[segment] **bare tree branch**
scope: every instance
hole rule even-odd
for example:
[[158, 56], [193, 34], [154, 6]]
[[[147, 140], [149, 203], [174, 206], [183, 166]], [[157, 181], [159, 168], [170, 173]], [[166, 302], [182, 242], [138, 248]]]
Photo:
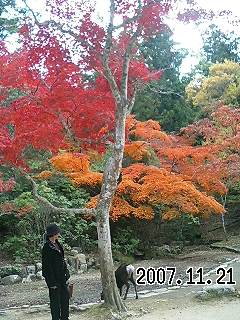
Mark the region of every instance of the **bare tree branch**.
[[172, 91], [170, 90], [164, 91], [160, 89], [161, 90], [156, 90], [151, 87], [152, 86], [148, 86], [148, 89], [153, 92], [156, 93], [163, 95], [175, 95], [183, 99], [184, 99], [184, 96], [177, 92]]
[[110, 67], [109, 64], [109, 59], [112, 47], [113, 32], [114, 26], [113, 20], [114, 20], [115, 11], [115, 7], [114, 0], [109, 0], [111, 1], [110, 8], [110, 19], [107, 31], [107, 34], [105, 47], [103, 52], [102, 61], [104, 69], [104, 73], [106, 78], [108, 81], [113, 95], [118, 105], [121, 105], [122, 101], [122, 99], [116, 82]]
[[[139, 24], [137, 28], [137, 29], [132, 36], [130, 41], [126, 49], [124, 57], [122, 73], [121, 86], [121, 93], [125, 101], [127, 101], [128, 97], [128, 84], [129, 68], [129, 64], [130, 62], [132, 49], [133, 49], [139, 35], [141, 31], [141, 28]], [[139, 3], [137, 15], [135, 16], [137, 20], [141, 15], [142, 11], [142, 5], [141, 0], [138, 0]]]
[[135, 88], [132, 96], [131, 99], [128, 104], [127, 114], [128, 116], [131, 112], [133, 108], [135, 101], [136, 97], [137, 89]]
[[95, 209], [81, 208], [69, 208], [57, 207], [50, 203], [46, 198], [39, 195], [38, 190], [38, 186], [31, 176], [25, 173], [24, 174], [24, 175], [29, 182], [31, 183], [32, 187], [32, 192], [35, 199], [41, 204], [49, 209], [50, 211], [58, 213], [66, 213], [83, 215], [87, 215], [96, 216]]

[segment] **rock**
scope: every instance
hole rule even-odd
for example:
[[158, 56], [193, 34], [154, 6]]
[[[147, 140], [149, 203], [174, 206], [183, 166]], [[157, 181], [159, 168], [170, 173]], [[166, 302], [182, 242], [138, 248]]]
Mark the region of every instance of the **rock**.
[[86, 263], [86, 258], [85, 254], [77, 254], [77, 258], [80, 264], [86, 264], [87, 262]]
[[33, 281], [27, 276], [26, 278], [25, 276], [22, 280], [22, 283], [29, 283]]
[[82, 253], [82, 251], [81, 247], [74, 247], [71, 249], [78, 252], [76, 253]]
[[37, 280], [37, 276], [34, 274], [28, 274], [30, 275], [26, 275], [28, 276], [22, 279], [22, 283], [29, 283], [33, 281], [36, 281]]
[[71, 311], [75, 311], [78, 312], [87, 310], [87, 307], [83, 307], [79, 305], [71, 305], [70, 308]]
[[37, 272], [42, 270], [42, 263], [38, 262], [37, 264], [36, 262], [36, 270]]
[[[87, 266], [86, 258], [87, 257], [83, 254], [76, 253], [77, 251], [76, 250], [72, 250], [71, 253], [74, 253], [76, 254], [74, 255], [68, 256], [67, 260], [70, 266], [76, 273], [80, 270], [84, 271]], [[82, 268], [81, 270], [81, 265], [85, 265]]]
[[92, 257], [89, 257], [87, 260], [88, 269], [89, 268], [94, 267], [96, 264], [96, 258]]
[[37, 279], [36, 274], [29, 274], [28, 276], [32, 281], [36, 281]]
[[75, 256], [79, 253], [78, 252], [77, 250], [71, 250], [70, 254], [72, 255], [70, 256]]
[[134, 257], [139, 259], [143, 259], [145, 254], [144, 253], [144, 252], [137, 250], [134, 252]]
[[39, 280], [44, 280], [44, 277], [42, 275], [42, 271], [38, 271], [36, 274], [36, 279]]
[[85, 264], [81, 264], [80, 267], [80, 269], [79, 269], [81, 273], [87, 272], [87, 267], [88, 267], [86, 263]]
[[22, 278], [18, 275], [10, 275], [8, 276], [7, 276], [1, 279], [1, 284], [4, 285], [9, 285], [22, 282]]
[[215, 298], [217, 298], [225, 296], [236, 296], [238, 295], [238, 291], [237, 290], [234, 286], [228, 285], [213, 285], [204, 287], [203, 286], [203, 290], [197, 292], [195, 296], [198, 299], [203, 300], [207, 300]]
[[157, 258], [161, 257], [170, 256], [171, 254], [171, 250], [169, 245], [164, 245], [162, 246], [152, 246], [150, 251], [149, 249], [148, 253], [146, 252], [147, 259], [148, 258]]
[[36, 269], [35, 265], [28, 265], [30, 266], [26, 266], [26, 270], [28, 275], [31, 274], [35, 274], [36, 270]]

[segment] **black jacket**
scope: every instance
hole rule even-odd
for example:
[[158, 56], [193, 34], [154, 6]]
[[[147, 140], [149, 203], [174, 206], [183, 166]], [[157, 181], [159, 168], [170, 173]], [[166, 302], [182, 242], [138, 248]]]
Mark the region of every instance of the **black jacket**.
[[58, 286], [66, 283], [70, 276], [67, 267], [66, 263], [64, 259], [64, 251], [62, 247], [58, 241], [56, 241], [56, 242], [60, 249], [60, 252], [57, 250], [50, 240], [48, 240], [44, 245], [42, 251], [42, 274], [45, 279], [46, 282], [48, 287]]

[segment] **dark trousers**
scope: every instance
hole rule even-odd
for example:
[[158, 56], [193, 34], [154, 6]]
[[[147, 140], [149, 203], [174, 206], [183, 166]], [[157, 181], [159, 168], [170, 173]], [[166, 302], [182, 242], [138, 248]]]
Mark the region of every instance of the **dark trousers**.
[[69, 318], [69, 294], [68, 289], [66, 284], [62, 284], [62, 285], [57, 288], [58, 289], [53, 289], [49, 288], [50, 306], [52, 318], [52, 320], [68, 320]]

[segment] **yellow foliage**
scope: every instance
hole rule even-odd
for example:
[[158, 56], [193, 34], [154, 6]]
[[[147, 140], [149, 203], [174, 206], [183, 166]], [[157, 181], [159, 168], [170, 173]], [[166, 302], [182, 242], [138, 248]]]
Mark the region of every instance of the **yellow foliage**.
[[209, 76], [203, 78], [197, 81], [193, 80], [186, 88], [186, 93], [189, 100], [193, 102], [194, 105], [206, 107], [217, 104], [220, 102], [227, 104], [231, 104], [238, 105], [240, 94], [240, 64], [235, 62], [226, 60], [225, 62], [213, 64], [209, 69]]

